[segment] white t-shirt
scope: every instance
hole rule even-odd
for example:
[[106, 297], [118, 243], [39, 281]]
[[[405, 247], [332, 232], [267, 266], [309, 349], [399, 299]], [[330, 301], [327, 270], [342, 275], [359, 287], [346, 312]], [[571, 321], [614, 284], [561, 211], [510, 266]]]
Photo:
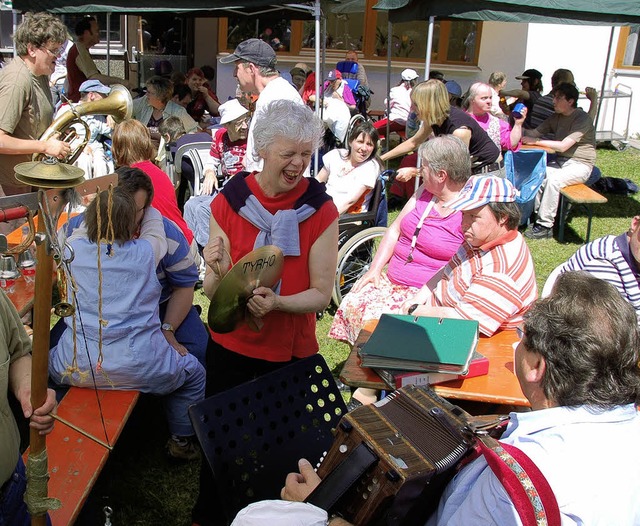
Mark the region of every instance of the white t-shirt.
[[339, 141], [343, 142], [345, 141], [348, 128], [351, 117], [351, 114], [348, 106], [341, 100], [329, 97], [324, 99], [325, 107], [323, 113], [323, 120], [326, 126], [329, 128]]
[[[374, 188], [379, 171], [379, 164], [374, 160], [369, 160], [353, 169], [348, 161], [346, 149], [334, 149], [323, 156], [324, 167], [330, 173], [326, 185], [326, 191], [332, 198], [336, 207], [340, 210], [355, 187], [363, 185], [370, 189]], [[361, 204], [358, 208], [349, 212], [356, 213], [368, 211], [372, 194], [371, 190], [365, 192], [364, 199], [359, 201], [356, 205]]]
[[255, 106], [255, 111], [251, 121], [248, 133], [247, 145], [245, 161], [245, 167], [248, 172], [261, 171], [263, 166], [262, 159], [257, 160], [258, 154], [254, 147], [254, 142], [253, 133], [255, 124], [268, 104], [275, 100], [290, 100], [302, 105], [304, 104], [300, 95], [291, 84], [281, 77], [277, 77], [268, 83], [260, 94]]
[[[389, 115], [389, 120], [393, 122], [397, 122], [402, 125], [406, 125], [407, 118], [409, 114], [411, 106], [411, 89], [407, 89], [404, 84], [404, 83], [391, 89], [389, 93], [390, 104]], [[385, 101], [385, 107], [386, 105], [386, 99]]]

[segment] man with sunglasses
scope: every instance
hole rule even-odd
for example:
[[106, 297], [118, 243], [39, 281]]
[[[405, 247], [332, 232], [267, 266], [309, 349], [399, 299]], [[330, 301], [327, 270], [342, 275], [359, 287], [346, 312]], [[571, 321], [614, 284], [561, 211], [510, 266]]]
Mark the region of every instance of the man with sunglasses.
[[14, 42], [17, 56], [0, 72], [0, 195], [13, 195], [28, 192], [30, 187], [23, 185], [14, 178], [14, 168], [16, 164], [29, 161], [33, 153], [40, 153], [58, 158], [67, 155], [71, 149], [68, 144], [54, 138], [44, 141], [38, 140], [51, 123], [54, 111], [49, 84], [49, 76], [54, 72], [57, 58], [63, 50], [63, 44], [67, 38], [66, 28], [58, 18], [46, 13], [26, 14], [14, 35]]

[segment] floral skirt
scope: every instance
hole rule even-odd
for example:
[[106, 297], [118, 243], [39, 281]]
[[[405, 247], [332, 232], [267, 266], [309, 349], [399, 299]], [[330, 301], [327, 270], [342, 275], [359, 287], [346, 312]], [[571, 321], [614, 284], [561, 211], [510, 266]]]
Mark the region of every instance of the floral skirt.
[[380, 278], [380, 284], [376, 287], [373, 283], [369, 283], [361, 290], [356, 293], [350, 292], [344, 297], [334, 317], [329, 333], [330, 338], [347, 342], [353, 346], [361, 329], [367, 320], [379, 319], [382, 313], [399, 313], [402, 306], [405, 302], [417, 294], [419, 288], [393, 284], [388, 278], [386, 274], [382, 274]]

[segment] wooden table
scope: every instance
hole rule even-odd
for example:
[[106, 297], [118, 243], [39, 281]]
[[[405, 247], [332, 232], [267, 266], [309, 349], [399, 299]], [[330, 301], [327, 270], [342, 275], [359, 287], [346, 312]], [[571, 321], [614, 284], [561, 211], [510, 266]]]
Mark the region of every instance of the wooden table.
[[[35, 286], [34, 282], [27, 283], [22, 275], [16, 281], [13, 293], [7, 294], [21, 317], [31, 310], [34, 302]], [[22, 239], [22, 227], [25, 225], [21, 225], [13, 231], [7, 236], [7, 241], [10, 246], [18, 245]], [[59, 229], [68, 221], [69, 217], [65, 212], [59, 218], [57, 227]], [[37, 230], [39, 216], [34, 216], [34, 226]], [[72, 213], [71, 217], [77, 215], [77, 213]]]
[[[528, 407], [529, 403], [523, 394], [514, 372], [513, 353], [513, 344], [518, 340], [516, 331], [502, 331], [489, 338], [480, 336], [477, 351], [489, 359], [489, 371], [488, 375], [450, 382], [433, 386], [434, 390], [441, 396], [452, 399], [495, 404]], [[362, 367], [358, 351], [368, 340], [377, 324], [377, 320], [373, 320], [366, 323], [359, 336], [340, 374], [340, 378], [343, 383], [352, 387], [362, 387], [373, 388], [378, 390], [389, 389], [388, 385], [370, 368]]]
[[536, 144], [521, 144], [520, 147], [521, 150], [541, 150], [547, 152], [545, 153], [553, 154], [557, 153], [554, 149]]

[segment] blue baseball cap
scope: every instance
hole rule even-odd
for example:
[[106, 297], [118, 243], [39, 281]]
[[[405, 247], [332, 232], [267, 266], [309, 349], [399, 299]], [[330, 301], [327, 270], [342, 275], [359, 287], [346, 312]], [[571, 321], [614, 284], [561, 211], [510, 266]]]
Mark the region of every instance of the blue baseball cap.
[[79, 90], [80, 93], [84, 93], [95, 92], [107, 95], [110, 93], [111, 89], [110, 87], [106, 86], [99, 81], [94, 79], [92, 79], [84, 82], [80, 85]]

